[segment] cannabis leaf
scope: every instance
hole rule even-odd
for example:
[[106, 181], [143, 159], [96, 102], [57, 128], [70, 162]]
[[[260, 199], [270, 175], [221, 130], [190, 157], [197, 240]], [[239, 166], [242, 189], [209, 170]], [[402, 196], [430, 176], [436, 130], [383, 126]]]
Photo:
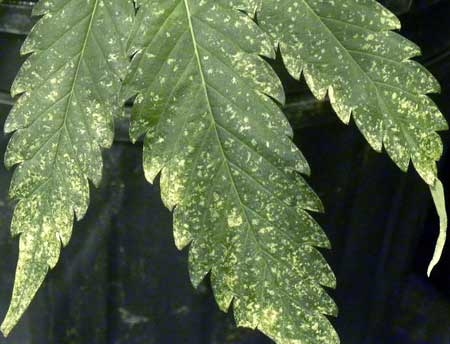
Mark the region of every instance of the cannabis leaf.
[[[371, 146], [380, 152], [383, 146], [391, 158], [404, 172], [408, 169], [410, 159], [419, 174], [431, 188], [434, 200], [439, 199], [443, 204], [443, 192], [439, 193], [436, 163], [442, 154], [442, 142], [436, 131], [447, 129], [447, 123], [436, 106], [426, 94], [440, 91], [439, 84], [427, 70], [411, 58], [421, 53], [418, 47], [392, 30], [400, 28], [399, 20], [389, 11], [373, 0], [350, 0], [332, 1], [310, 0], [268, 0], [255, 4], [258, 8], [258, 20], [262, 29], [268, 33], [279, 46], [286, 66], [292, 76], [299, 78], [302, 72], [311, 90], [317, 98], [322, 99], [328, 94], [331, 104], [341, 120], [347, 124], [352, 114], [356, 124]], [[441, 228], [446, 224], [440, 210]], [[435, 254], [434, 262], [439, 259]]]
[[222, 1], [167, 0], [161, 1], [141, 0], [129, 54], [134, 54], [130, 72], [126, 80], [124, 93], [127, 97], [137, 93], [132, 118], [131, 136], [134, 140], [146, 133], [144, 148], [144, 166], [146, 177], [152, 183], [160, 173], [161, 192], [165, 205], [174, 211], [174, 238], [179, 250], [190, 244], [189, 256], [191, 280], [197, 286], [209, 271], [216, 299], [221, 309], [226, 311], [232, 302], [237, 325], [259, 329], [280, 343], [338, 343], [338, 338], [324, 314], [336, 314], [336, 306], [320, 285], [334, 287], [336, 279], [315, 246], [328, 247], [328, 241], [320, 228], [305, 210], [321, 210], [321, 203], [299, 174], [310, 172], [305, 159], [291, 141], [292, 131], [279, 107], [270, 97], [282, 103], [284, 96], [279, 80], [269, 66], [258, 54], [273, 57], [271, 43], [250, 18], [231, 6], [234, 2]]
[[34, 6], [33, 14], [42, 16], [20, 50], [24, 54], [33, 53], [24, 64], [12, 86], [12, 95], [22, 94], [10, 114], [5, 125], [5, 132], [15, 132], [8, 146], [5, 158], [6, 166], [19, 165], [15, 171], [10, 190], [11, 197], [19, 201], [14, 212], [11, 228], [13, 234], [20, 234], [20, 250], [11, 305], [1, 327], [2, 332], [7, 335], [25, 310], [42, 282], [49, 268], [54, 267], [58, 260], [61, 244], [66, 245], [70, 239], [74, 215], [79, 219], [85, 214], [89, 199], [88, 178], [96, 185], [100, 182], [102, 168], [101, 149], [111, 145], [113, 137], [113, 126], [112, 117], [118, 108], [117, 94], [120, 86], [120, 76], [124, 74], [128, 61], [125, 50], [125, 41], [127, 29], [132, 23], [134, 7], [132, 1], [80, 0], [43, 0]]

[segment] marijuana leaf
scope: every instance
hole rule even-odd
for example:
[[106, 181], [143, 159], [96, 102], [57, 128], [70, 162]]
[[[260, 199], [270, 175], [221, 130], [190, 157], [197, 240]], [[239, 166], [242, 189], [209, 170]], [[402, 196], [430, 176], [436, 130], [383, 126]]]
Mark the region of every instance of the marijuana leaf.
[[144, 148], [144, 166], [146, 177], [152, 183], [160, 172], [162, 198], [166, 206], [174, 211], [174, 235], [177, 248], [182, 249], [190, 243], [189, 257], [191, 280], [197, 286], [209, 271], [216, 299], [221, 309], [226, 311], [232, 303], [237, 325], [259, 329], [280, 343], [337, 343], [339, 339], [324, 314], [336, 314], [336, 306], [320, 285], [334, 287], [336, 279], [315, 246], [328, 247], [328, 241], [320, 228], [305, 210], [321, 210], [321, 203], [299, 174], [310, 172], [307, 163], [291, 140], [292, 130], [278, 106], [270, 97], [282, 103], [284, 95], [280, 82], [269, 66], [258, 54], [273, 57], [274, 53], [270, 42], [251, 19], [231, 6], [245, 2], [176, 0], [141, 1], [136, 20], [137, 26], [130, 48], [130, 54], [134, 54], [131, 70], [125, 82], [124, 95], [137, 94], [132, 117], [131, 135], [134, 140], [146, 133]]
[[84, 216], [89, 202], [88, 178], [96, 185], [100, 182], [102, 168], [101, 149], [111, 145], [113, 137], [113, 126], [112, 117], [118, 108], [117, 94], [120, 86], [120, 75], [124, 74], [128, 62], [125, 50], [126, 32], [132, 21], [134, 8], [132, 1], [78, 0], [43, 0], [35, 5], [33, 13], [42, 16], [20, 50], [24, 54], [32, 53], [21, 69], [12, 87], [13, 96], [23, 93], [12, 110], [5, 124], [5, 132], [15, 132], [10, 141], [5, 158], [6, 166], [19, 165], [15, 171], [10, 190], [11, 197], [19, 201], [14, 212], [11, 228], [13, 234], [20, 234], [20, 250], [11, 305], [0, 329], [7, 335], [28, 306], [50, 267], [54, 267], [59, 257], [60, 246], [68, 243], [71, 235], [74, 213], [78, 220]]
[[[391, 158], [404, 172], [408, 169], [410, 159], [419, 174], [432, 189], [433, 197], [443, 203], [443, 192], [439, 192], [436, 163], [442, 154], [442, 142], [436, 131], [447, 129], [447, 123], [436, 106], [426, 94], [439, 91], [439, 84], [427, 70], [411, 58], [421, 53], [419, 48], [409, 41], [391, 30], [398, 29], [400, 24], [397, 18], [374, 0], [353, 0], [331, 1], [307, 0], [267, 0], [259, 4], [258, 20], [263, 30], [270, 34], [273, 40], [278, 43], [286, 66], [292, 76], [299, 78], [302, 72], [311, 90], [317, 98], [323, 99], [328, 91], [331, 104], [341, 120], [348, 124], [352, 113], [355, 122], [371, 146], [379, 152], [384, 147]], [[441, 210], [441, 228], [445, 222]]]

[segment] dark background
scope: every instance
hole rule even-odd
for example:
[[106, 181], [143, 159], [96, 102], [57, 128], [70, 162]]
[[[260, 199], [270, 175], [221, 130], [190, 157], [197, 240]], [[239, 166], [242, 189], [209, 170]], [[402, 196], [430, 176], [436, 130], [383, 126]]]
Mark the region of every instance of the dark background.
[[[412, 169], [405, 174], [398, 170], [385, 154], [377, 154], [370, 149], [354, 125], [345, 126], [338, 121], [327, 103], [314, 101], [302, 82], [296, 82], [285, 75], [283, 79], [288, 95], [286, 109], [295, 129], [295, 139], [312, 166], [312, 176], [309, 181], [325, 203], [326, 213], [315, 216], [329, 236], [334, 250], [323, 252], [338, 277], [338, 289], [330, 292], [340, 307], [340, 316], [333, 320], [344, 344], [404, 343], [409, 344], [450, 344], [450, 246], [447, 242], [442, 260], [428, 280], [426, 276], [426, 267], [431, 257], [439, 226], [427, 187]], [[234, 327], [232, 317], [219, 311], [206, 280], [196, 291], [189, 283], [186, 252], [178, 252], [173, 243], [170, 214], [161, 203], [158, 189], [145, 182], [141, 166], [141, 146], [128, 143], [122, 124], [118, 122], [117, 139], [112, 149], [104, 154], [105, 160], [104, 178], [100, 189], [92, 188], [90, 209], [85, 219], [76, 223], [70, 245], [62, 251], [60, 262], [49, 275], [26, 314], [8, 339], [0, 338], [0, 344], [88, 343], [97, 344], [141, 343], [198, 344], [266, 344], [273, 343], [258, 332]], [[384, 0], [384, 4], [400, 15], [403, 25], [402, 33], [422, 47], [423, 55], [419, 60], [428, 67], [442, 84], [442, 95], [432, 95], [445, 115], [450, 120], [450, 0]], [[21, 44], [32, 24], [29, 15], [32, 2], [6, 1], [0, 8], [0, 115], [1, 127], [10, 108], [9, 87], [23, 60], [18, 53]], [[13, 206], [6, 197], [11, 173], [0, 167], [0, 319], [6, 312], [11, 293], [18, 248], [18, 238], [11, 238], [8, 230]], [[449, 200], [450, 180], [449, 133], [442, 133], [446, 149], [439, 168]], [[0, 136], [0, 154], [4, 153], [8, 137]]]

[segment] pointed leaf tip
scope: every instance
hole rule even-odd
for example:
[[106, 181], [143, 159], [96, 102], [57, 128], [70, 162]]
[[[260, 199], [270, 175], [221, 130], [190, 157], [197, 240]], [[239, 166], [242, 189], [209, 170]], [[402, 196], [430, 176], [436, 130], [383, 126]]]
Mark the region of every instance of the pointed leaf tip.
[[437, 179], [434, 185], [430, 186], [430, 190], [432, 195], [433, 201], [438, 214], [440, 226], [438, 227], [440, 228], [438, 237], [432, 259], [431, 260], [427, 269], [427, 274], [429, 278], [433, 269], [438, 263], [442, 255], [446, 240], [448, 223], [446, 207], [445, 202], [444, 190], [441, 180]]

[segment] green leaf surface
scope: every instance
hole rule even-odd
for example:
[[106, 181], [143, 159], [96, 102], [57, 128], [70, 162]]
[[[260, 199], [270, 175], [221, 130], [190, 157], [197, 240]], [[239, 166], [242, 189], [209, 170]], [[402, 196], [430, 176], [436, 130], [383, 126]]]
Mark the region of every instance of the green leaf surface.
[[120, 76], [124, 74], [128, 62], [125, 46], [126, 31], [132, 24], [134, 10], [133, 1], [87, 0], [43, 0], [35, 5], [33, 13], [42, 17], [27, 38], [21, 50], [22, 54], [31, 54], [22, 67], [12, 87], [12, 95], [21, 95], [6, 121], [5, 128], [6, 133], [13, 132], [5, 157], [5, 165], [10, 166], [18, 165], [14, 173], [10, 189], [10, 196], [18, 202], [14, 212], [11, 228], [13, 235], [20, 234], [19, 256], [12, 299], [8, 312], [1, 326], [2, 331], [6, 336], [15, 325], [31, 301], [49, 269], [55, 266], [59, 257], [61, 245], [66, 245], [70, 239], [74, 217], [81, 219], [87, 210], [89, 199], [89, 179], [96, 185], [100, 182], [102, 167], [101, 149], [111, 146], [113, 135], [113, 114], [118, 111], [118, 93], [120, 86]]
[[129, 52], [135, 56], [123, 90], [126, 97], [137, 94], [132, 116], [131, 136], [135, 140], [145, 133], [144, 164], [146, 178], [152, 183], [159, 174], [163, 201], [174, 213], [174, 236], [177, 247], [181, 249], [190, 244], [189, 259], [191, 281], [197, 286], [210, 271], [212, 285], [219, 307], [225, 311], [232, 305], [238, 326], [257, 328], [281, 344], [308, 343], [338, 343], [339, 339], [324, 314], [336, 315], [336, 306], [321, 286], [335, 287], [335, 277], [316, 247], [330, 247], [327, 238], [306, 210], [322, 210], [322, 204], [300, 175], [309, 173], [309, 168], [303, 156], [291, 141], [292, 130], [276, 102], [284, 103], [284, 95], [280, 82], [269, 66], [259, 55], [275, 56], [270, 41], [249, 17], [232, 7], [247, 2], [176, 0], [152, 1], [140, 1], [134, 33]]
[[267, 0], [260, 4], [258, 19], [261, 26], [279, 46], [286, 66], [292, 76], [299, 78], [302, 72], [315, 97], [322, 99], [328, 93], [332, 106], [342, 121], [348, 123], [352, 114], [356, 124], [372, 147], [379, 152], [384, 146], [391, 159], [405, 172], [411, 160], [416, 170], [429, 185], [433, 185], [436, 179], [436, 162], [442, 154], [442, 142], [436, 131], [447, 129], [447, 123], [438, 109], [426, 94], [439, 91], [439, 84], [426, 69], [411, 59], [420, 53], [418, 47], [392, 30], [400, 28], [400, 23], [396, 17], [374, 0], [347, 0], [333, 1], [311, 0]]

